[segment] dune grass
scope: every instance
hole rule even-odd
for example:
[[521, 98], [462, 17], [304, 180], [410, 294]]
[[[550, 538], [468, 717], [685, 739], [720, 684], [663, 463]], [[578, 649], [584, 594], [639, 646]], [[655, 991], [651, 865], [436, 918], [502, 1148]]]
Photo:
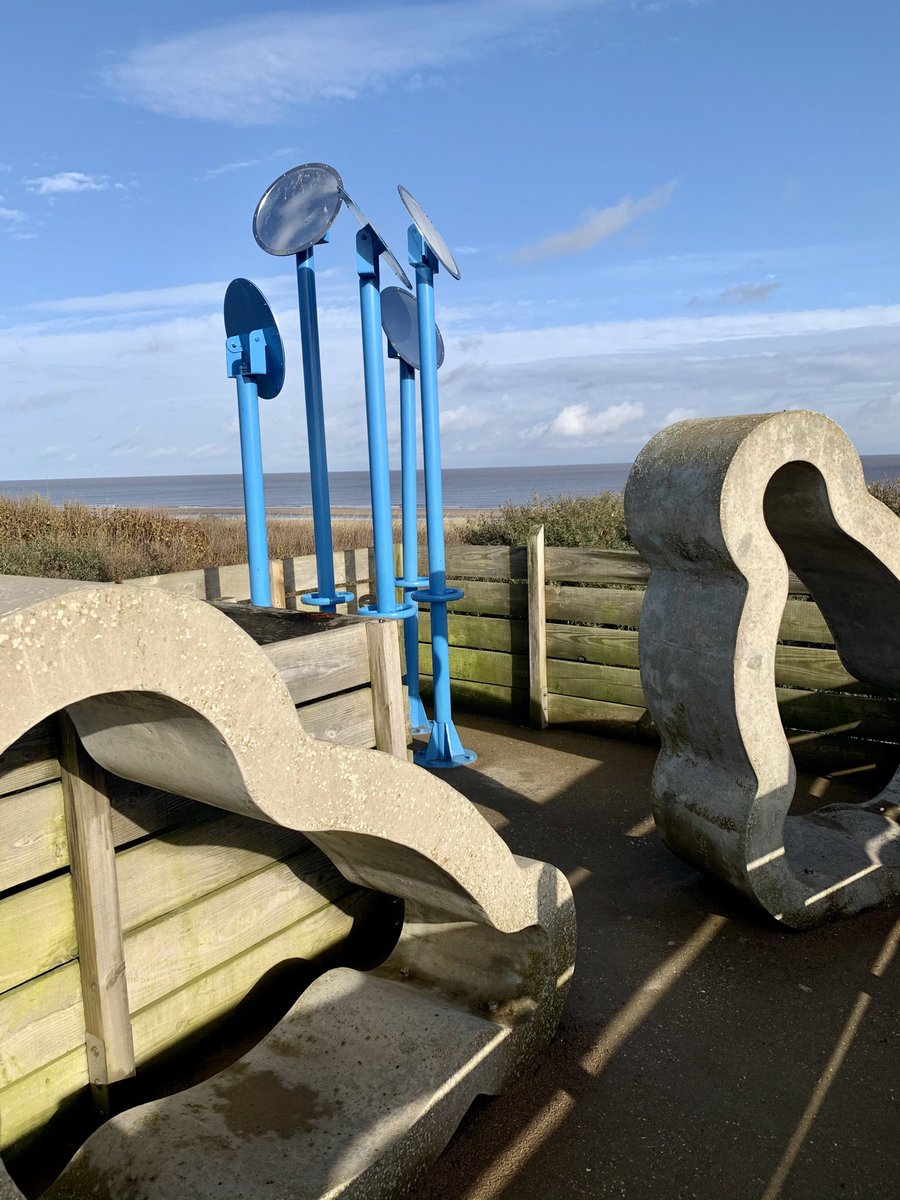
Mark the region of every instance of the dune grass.
[[[57, 507], [40, 497], [0, 497], [0, 573], [102, 581], [108, 581], [246, 562], [248, 557], [243, 519], [218, 517], [182, 518], [161, 509], [127, 508], [95, 508], [72, 502]], [[314, 554], [313, 522], [303, 518], [272, 520], [268, 522], [269, 548], [271, 558]], [[361, 548], [372, 544], [372, 522], [365, 520], [337, 520], [332, 524], [335, 550]]]
[[[241, 517], [178, 517], [163, 509], [127, 508], [95, 508], [73, 501], [58, 507], [41, 497], [0, 497], [0, 573], [102, 581], [109, 581], [247, 562], [245, 526]], [[446, 523], [447, 543], [522, 546], [532, 526], [544, 524], [547, 545], [620, 549], [630, 547], [621, 493], [606, 492], [590, 497], [535, 497], [526, 504], [508, 504], [465, 520], [451, 517]], [[268, 522], [269, 550], [271, 558], [310, 556], [315, 549], [311, 519], [273, 519]], [[335, 551], [372, 546], [373, 533], [370, 519], [336, 519], [332, 525]], [[870, 485], [871, 493], [900, 517], [900, 479], [888, 479]], [[400, 540], [400, 521], [394, 521], [394, 539]], [[419, 540], [424, 542], [424, 522], [420, 522]]]

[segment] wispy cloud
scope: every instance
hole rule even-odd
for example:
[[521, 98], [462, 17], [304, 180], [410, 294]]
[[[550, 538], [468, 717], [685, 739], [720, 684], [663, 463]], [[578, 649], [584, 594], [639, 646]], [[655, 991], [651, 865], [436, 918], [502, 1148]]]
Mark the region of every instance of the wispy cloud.
[[38, 195], [53, 196], [63, 194], [104, 191], [109, 189], [111, 185], [108, 176], [91, 175], [76, 171], [63, 171], [51, 176], [45, 176], [27, 180], [26, 185], [28, 189]]
[[643, 214], [663, 207], [670, 201], [676, 186], [674, 179], [646, 196], [634, 201], [626, 196], [616, 204], [601, 210], [589, 210], [580, 223], [572, 229], [548, 236], [533, 244], [520, 248], [513, 256], [514, 262], [529, 263], [553, 259], [586, 250], [630, 225]]
[[576, 10], [602, 7], [607, 0], [454, 0], [439, 4], [362, 4], [343, 12], [319, 11], [259, 13], [250, 21], [229, 22], [137, 48], [105, 72], [106, 81], [121, 99], [170, 116], [218, 120], [241, 126], [277, 122], [293, 107], [321, 100], [351, 100], [374, 89], [424, 73], [442, 71], [455, 62], [490, 52], [499, 45]]
[[645, 416], [645, 409], [643, 403], [628, 401], [592, 411], [587, 403], [567, 405], [549, 422], [541, 422], [522, 431], [520, 436], [526, 440], [542, 439], [548, 436], [558, 441], [576, 441], [586, 446], [595, 444]]
[[781, 283], [776, 280], [768, 280], [758, 284], [740, 284], [729, 287], [721, 291], [708, 300], [695, 296], [688, 303], [689, 307], [703, 307], [709, 305], [734, 306], [750, 306], [764, 303], [772, 293], [781, 287]]
[[4, 207], [0, 207], [0, 220], [7, 230], [19, 226], [27, 220], [26, 214], [21, 210]]

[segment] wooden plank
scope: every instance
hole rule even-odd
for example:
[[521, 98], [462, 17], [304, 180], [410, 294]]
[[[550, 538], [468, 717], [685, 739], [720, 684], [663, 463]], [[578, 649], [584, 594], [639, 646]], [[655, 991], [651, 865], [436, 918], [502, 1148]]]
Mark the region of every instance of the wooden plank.
[[205, 589], [205, 598], [210, 600], [223, 599], [247, 600], [250, 595], [249, 563], [238, 564], [208, 567], [204, 569]]
[[132, 1016], [137, 1062], [144, 1062], [221, 1016], [241, 1001], [265, 973], [286, 960], [299, 959], [309, 961], [334, 950], [348, 937], [356, 920], [372, 907], [371, 893], [358, 889], [341, 898], [340, 905], [329, 905], [298, 921], [180, 988], [147, 1005]]
[[[445, 548], [447, 574], [461, 578], [477, 578], [497, 580], [523, 580], [527, 578], [526, 548], [522, 547], [512, 548], [505, 546], [477, 545], [450, 545]], [[427, 574], [427, 548], [422, 545], [420, 549], [419, 567], [420, 573]]]
[[30, 1075], [21, 1078], [0, 1091], [0, 1150], [5, 1150], [44, 1124], [59, 1111], [65, 1101], [88, 1086], [88, 1076], [83, 1045], [46, 1064]]
[[[358, 592], [361, 585], [367, 585], [374, 576], [374, 551], [370, 548], [354, 550], [338, 551], [333, 554], [333, 566], [336, 585], [352, 592]], [[315, 590], [317, 583], [317, 570], [315, 556], [311, 555], [282, 560], [284, 564], [286, 594], [288, 599]]]
[[819, 644], [830, 646], [834, 645], [834, 639], [819, 609], [813, 602], [799, 599], [788, 599], [782, 619], [778, 637], [780, 641]]
[[249, 949], [265, 938], [325, 908], [356, 890], [318, 849], [307, 848], [283, 862], [279, 862], [125, 934], [125, 947], [132, 1012], [139, 1010]]
[[830, 692], [803, 691], [798, 689], [777, 688], [776, 693], [782, 720], [785, 726], [793, 730], [810, 731], [830, 731], [838, 733], [852, 733], [856, 736], [882, 742], [900, 743], [900, 701], [883, 698], [872, 698], [846, 691]]
[[298, 714], [303, 728], [314, 738], [341, 744], [371, 748], [375, 746], [375, 730], [371, 687], [366, 687], [298, 707]]
[[92, 1088], [102, 1112], [109, 1111], [108, 1084], [132, 1076], [135, 1070], [111, 817], [104, 770], [85, 752], [71, 719], [64, 713], [60, 715], [60, 762], [84, 1008], [87, 1059]]
[[57, 755], [55, 730], [51, 730], [50, 723], [45, 721], [37, 725], [0, 755], [0, 796], [29, 787], [59, 779], [60, 775]]
[[[511, 688], [496, 684], [489, 684], [457, 679], [451, 679], [452, 703], [461, 710], [465, 710], [514, 719], [527, 718], [529, 704], [529, 695], [527, 687], [517, 687]], [[430, 698], [433, 692], [432, 676], [423, 674], [419, 676], [423, 697]]]
[[156, 587], [201, 599], [207, 599], [205, 573], [203, 569], [199, 569], [190, 571], [133, 578], [126, 580], [130, 584], [148, 587]]
[[408, 706], [404, 697], [400, 660], [399, 621], [370, 619], [365, 622], [365, 631], [368, 647], [368, 661], [372, 687], [372, 701], [376, 748], [405, 760], [410, 739]]
[[593, 726], [606, 732], [611, 732], [621, 735], [635, 734], [648, 735], [654, 731], [648, 712], [645, 708], [570, 696], [550, 694], [549, 700], [550, 724], [573, 724]]
[[[639, 631], [547, 623], [548, 657], [634, 668], [639, 668]], [[841, 687], [856, 682], [843, 666], [836, 652], [826, 648], [780, 645], [776, 648], [775, 681], [778, 685], [817, 689]], [[875, 694], [881, 694], [880, 690], [874, 689]]]
[[263, 651], [279, 672], [296, 705], [369, 683], [370, 671], [365, 629], [360, 622], [331, 629], [325, 629], [313, 636], [295, 638], [262, 646]]
[[645, 589], [583, 587], [549, 584], [546, 589], [546, 608], [548, 621], [571, 621], [597, 625], [626, 626], [637, 628]]
[[530, 531], [527, 546], [527, 594], [529, 649], [528, 653], [529, 671], [530, 714], [532, 726], [541, 729], [547, 728], [548, 721], [547, 695], [548, 691], [546, 629], [544, 529], [542, 525]]
[[[843, 687], [857, 682], [843, 665], [836, 651], [825, 648], [780, 645], [776, 648], [775, 671], [775, 681], [778, 685], [820, 690]], [[881, 694], [879, 689], [874, 689], [875, 694]]]
[[282, 609], [286, 607], [284, 562], [280, 560], [272, 560], [269, 565], [270, 587], [270, 597], [271, 607]]
[[[518, 688], [528, 692], [528, 656], [507, 654], [456, 647], [450, 647], [449, 655], [451, 681], [454, 689], [458, 681], [466, 681]], [[420, 674], [431, 674], [431, 657], [427, 646], [420, 642]]]
[[[501, 617], [485, 617], [449, 612], [448, 635], [450, 645], [527, 655], [528, 651], [528, 622]], [[419, 638], [421, 643], [430, 643], [431, 629], [429, 612], [421, 611], [419, 615]]]
[[548, 546], [546, 550], [546, 571], [548, 579], [557, 583], [574, 582], [601, 584], [648, 584], [650, 573], [649, 565], [634, 551], [588, 548], [554, 547]]
[[639, 635], [637, 630], [582, 626], [573, 626], [547, 623], [547, 654], [551, 658], [635, 668], [639, 667]]
[[220, 811], [210, 806], [107, 774], [108, 787], [110, 796], [112, 827], [114, 845], [119, 848], [153, 834], [182, 825], [214, 820]]
[[0, 890], [5, 891], [22, 883], [51, 873], [67, 865], [69, 859], [61, 783], [53, 782], [0, 798]]
[[262, 821], [228, 814], [206, 822], [171, 831], [165, 838], [141, 843], [119, 854], [116, 859], [122, 924], [126, 932], [309, 847], [308, 839], [301, 833]]
[[608, 702], [642, 708], [646, 707], [638, 670], [596, 664], [550, 659], [548, 663], [548, 683], [550, 693]]
[[[572, 582], [602, 584], [647, 584], [650, 576], [650, 567], [635, 550], [614, 550], [583, 547], [546, 547], [546, 566], [548, 579], [557, 582]], [[789, 593], [807, 594], [807, 588], [797, 576], [789, 572]]]
[[0, 1089], [35, 1071], [71, 1050], [79, 1048], [84, 1063], [84, 1017], [80, 973], [77, 962], [72, 962], [25, 983], [0, 997], [0, 1026], [3, 1032], [0, 1042]]
[[452, 602], [449, 612], [494, 615], [524, 619], [527, 615], [527, 590], [524, 582], [511, 582], [466, 580], [448, 577], [448, 586], [462, 588], [465, 594], [463, 599]]
[[27, 980], [72, 960], [78, 955], [70, 875], [66, 874], [0, 899], [0, 994]]

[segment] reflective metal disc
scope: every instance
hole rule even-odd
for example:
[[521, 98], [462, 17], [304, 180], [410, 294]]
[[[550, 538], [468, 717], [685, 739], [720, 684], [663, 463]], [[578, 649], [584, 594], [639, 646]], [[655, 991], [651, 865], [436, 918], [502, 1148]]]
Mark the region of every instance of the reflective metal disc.
[[228, 285], [224, 300], [224, 320], [227, 338], [240, 336], [245, 353], [249, 350], [249, 335], [252, 331], [262, 329], [266, 345], [266, 374], [252, 376], [257, 385], [259, 397], [266, 399], [273, 398], [278, 395], [284, 382], [285, 364], [282, 340], [270, 307], [261, 291], [249, 279], [237, 278]]
[[422, 236], [446, 270], [456, 279], [460, 280], [460, 271], [449, 247], [422, 207], [408, 191], [402, 185], [398, 185], [398, 190], [403, 203]]
[[[417, 302], [415, 296], [409, 292], [397, 287], [392, 287], [381, 290], [382, 326], [389, 342], [400, 358], [410, 367], [415, 370], [420, 370], [420, 361], [418, 331]], [[440, 367], [444, 359], [444, 344], [439, 328], [435, 325], [437, 366]]]
[[341, 177], [335, 169], [327, 164], [309, 163], [290, 169], [273, 182], [260, 199], [253, 220], [254, 237], [262, 248], [270, 254], [282, 256], [298, 253], [317, 244], [331, 226], [341, 207]]
[[369, 226], [373, 231], [383, 247], [382, 256], [400, 280], [407, 288], [411, 288], [412, 284], [404, 270], [378, 231], [342, 186], [341, 195], [344, 203], [354, 215], [361, 227]]

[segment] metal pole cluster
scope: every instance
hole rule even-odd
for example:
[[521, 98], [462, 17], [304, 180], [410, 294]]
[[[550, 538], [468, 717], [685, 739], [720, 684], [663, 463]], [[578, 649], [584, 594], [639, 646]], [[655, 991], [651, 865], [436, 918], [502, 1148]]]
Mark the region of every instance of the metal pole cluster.
[[[382, 238], [346, 192], [339, 174], [325, 163], [308, 163], [285, 172], [264, 192], [253, 219], [254, 237], [269, 254], [295, 256], [317, 576], [317, 587], [300, 600], [331, 614], [354, 595], [336, 588], [316, 288], [314, 247], [328, 241], [328, 230], [344, 204], [360, 222], [356, 238], [375, 566], [375, 602], [359, 607], [362, 617], [403, 620], [411, 725], [414, 732], [429, 735], [428, 747], [414, 756], [420, 764], [441, 769], [473, 761], [475, 753], [463, 747], [452, 721], [447, 604], [464, 596], [460, 589], [447, 587], [437, 378], [439, 337], [435, 326], [434, 279], [441, 261], [456, 278], [460, 276], [451, 252], [418, 203], [401, 187], [400, 196], [413, 219], [408, 238], [409, 261], [416, 271], [415, 301], [409, 291], [391, 289], [404, 312], [405, 350], [388, 341], [388, 356], [399, 358], [402, 502], [402, 563], [399, 577], [395, 569], [382, 332], [381, 258], [388, 262], [407, 289], [413, 286]], [[262, 312], [274, 328], [272, 314], [248, 281], [234, 281], [242, 286], [232, 297], [232, 324], [238, 296], [241, 329], [230, 329], [226, 295], [229, 375], [237, 380], [245, 507], [253, 604], [270, 604], [270, 594], [258, 404], [259, 395], [276, 395], [283, 379], [283, 351], [278, 338], [275, 377], [266, 360], [273, 330], [253, 327], [248, 313]], [[428, 721], [419, 691], [418, 603], [430, 604], [435, 721]], [[416, 449], [416, 365], [420, 382], [428, 560], [428, 578], [419, 575]], [[407, 305], [415, 307], [417, 339], [413, 342]]]

